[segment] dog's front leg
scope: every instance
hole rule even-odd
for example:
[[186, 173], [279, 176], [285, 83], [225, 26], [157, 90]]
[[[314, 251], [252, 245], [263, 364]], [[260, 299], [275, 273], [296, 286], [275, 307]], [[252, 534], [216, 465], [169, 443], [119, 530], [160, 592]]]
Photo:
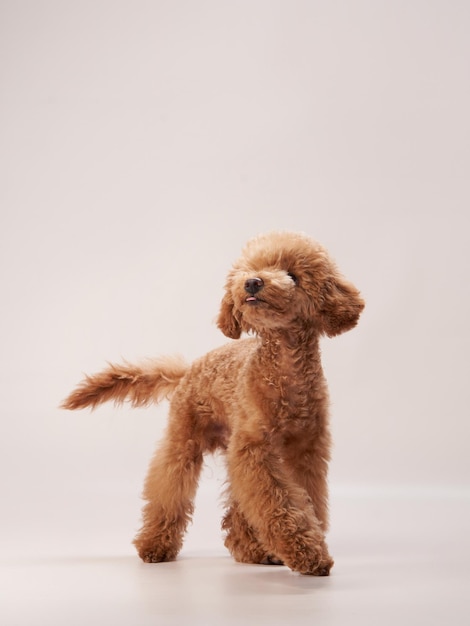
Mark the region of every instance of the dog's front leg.
[[233, 433], [228, 452], [228, 466], [233, 496], [250, 525], [254, 528], [260, 541], [269, 553], [275, 555], [293, 570], [305, 574], [324, 576], [328, 575], [333, 563], [326, 546], [322, 525], [315, 515], [311, 499], [305, 490], [289, 479], [288, 474], [284, 471], [282, 462], [267, 437], [254, 439], [252, 433]]
[[227, 501], [228, 509], [224, 517], [222, 524], [223, 531], [226, 531], [225, 545], [229, 550], [236, 561], [244, 563], [279, 565], [284, 564], [276, 556], [269, 553], [260, 542], [256, 532], [253, 527], [249, 525], [239, 506], [238, 502], [231, 495]]

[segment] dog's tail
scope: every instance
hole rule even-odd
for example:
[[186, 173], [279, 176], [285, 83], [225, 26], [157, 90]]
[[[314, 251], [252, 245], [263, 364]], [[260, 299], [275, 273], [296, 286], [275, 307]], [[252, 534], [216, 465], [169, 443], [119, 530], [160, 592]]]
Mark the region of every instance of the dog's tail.
[[110, 364], [108, 368], [99, 373], [85, 377], [81, 383], [62, 403], [61, 408], [73, 410], [88, 407], [94, 408], [98, 405], [111, 400], [118, 404], [128, 401], [135, 407], [156, 403], [165, 398], [169, 398], [189, 367], [180, 357], [163, 357], [158, 359], [149, 360], [138, 366], [126, 363], [122, 365]]

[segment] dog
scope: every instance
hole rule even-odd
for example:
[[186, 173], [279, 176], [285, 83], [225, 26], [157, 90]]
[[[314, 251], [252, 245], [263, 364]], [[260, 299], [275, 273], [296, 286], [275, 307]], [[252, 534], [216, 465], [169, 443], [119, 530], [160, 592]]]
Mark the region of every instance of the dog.
[[[365, 304], [358, 290], [341, 275], [323, 246], [300, 233], [274, 232], [250, 240], [229, 272], [217, 320], [218, 328], [232, 341], [188, 365], [176, 357], [165, 357], [135, 365], [112, 365], [99, 374], [88, 376], [65, 400], [62, 407], [69, 409], [93, 408], [107, 400], [141, 406], [171, 398], [167, 433], [151, 462], [144, 488], [143, 526], [133, 542], [143, 562], [174, 561], [182, 546], [184, 534], [192, 515], [194, 499], [205, 454], [220, 450], [225, 456], [228, 476], [225, 513], [222, 524], [226, 546], [237, 562], [257, 564], [283, 564], [304, 575], [328, 576], [333, 563], [324, 538], [328, 528], [328, 496], [327, 475], [330, 450], [327, 385], [321, 367], [319, 343], [323, 335], [331, 337], [355, 327]], [[251, 335], [240, 340], [242, 333]]]

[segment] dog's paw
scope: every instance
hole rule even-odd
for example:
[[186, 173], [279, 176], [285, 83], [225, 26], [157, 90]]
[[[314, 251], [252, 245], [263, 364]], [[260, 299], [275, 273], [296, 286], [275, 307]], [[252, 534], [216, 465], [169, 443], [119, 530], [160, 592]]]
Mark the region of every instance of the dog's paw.
[[323, 542], [319, 545], [309, 545], [302, 542], [298, 541], [296, 550], [293, 557], [285, 560], [287, 565], [294, 571], [304, 575], [319, 576], [328, 576], [335, 562], [329, 554], [326, 544]]
[[304, 568], [298, 570], [301, 574], [306, 575], [317, 576], [321, 577], [325, 576], [329, 576], [330, 571], [334, 564], [334, 560], [330, 556], [326, 557], [322, 557], [321, 560], [315, 560], [304, 569]]
[[145, 563], [152, 563], [169, 562], [175, 560], [177, 555], [171, 551], [147, 550], [143, 550], [138, 552], [140, 557]]
[[265, 565], [280, 565], [280, 566], [284, 565], [284, 562], [280, 559], [273, 555], [266, 555], [260, 562], [260, 564]]
[[151, 541], [146, 538], [144, 539], [140, 538], [136, 538], [134, 544], [141, 559], [146, 563], [157, 563], [175, 561], [179, 551], [179, 546], [168, 544], [153, 538]]

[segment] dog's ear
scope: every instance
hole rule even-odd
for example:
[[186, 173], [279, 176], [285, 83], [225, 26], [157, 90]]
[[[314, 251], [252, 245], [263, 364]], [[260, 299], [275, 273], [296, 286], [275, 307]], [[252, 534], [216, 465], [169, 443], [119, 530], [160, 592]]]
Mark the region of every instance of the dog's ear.
[[217, 325], [222, 332], [228, 337], [234, 339], [240, 338], [242, 329], [238, 320], [234, 314], [234, 304], [233, 300], [228, 292], [226, 292], [222, 300], [217, 321]]
[[359, 292], [354, 286], [336, 273], [332, 278], [326, 280], [323, 285], [321, 296], [320, 314], [323, 330], [329, 338], [351, 329], [355, 326], [364, 307], [364, 301], [361, 297]]

